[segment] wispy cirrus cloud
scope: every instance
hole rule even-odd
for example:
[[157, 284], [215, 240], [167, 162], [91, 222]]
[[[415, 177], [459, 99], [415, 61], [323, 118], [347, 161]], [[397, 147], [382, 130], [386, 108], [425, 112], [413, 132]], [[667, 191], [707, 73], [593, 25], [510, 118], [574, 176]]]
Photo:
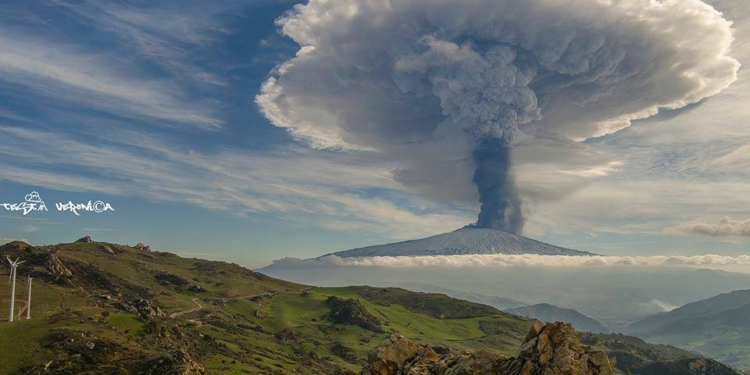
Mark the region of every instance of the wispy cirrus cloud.
[[154, 3], [149, 5], [113, 2], [47, 0], [39, 2], [7, 4], [0, 12], [4, 24], [0, 30], [0, 81], [5, 81], [7, 91], [12, 89], [15, 97], [26, 97], [28, 101], [55, 107], [66, 105], [121, 117], [146, 121], [159, 125], [185, 124], [210, 129], [220, 127], [223, 122], [217, 109], [216, 86], [227, 86], [221, 71], [203, 64], [201, 60], [206, 48], [214, 40], [213, 35], [225, 32], [221, 14], [239, 6], [240, 2], [224, 2], [219, 5], [201, 1]]
[[[393, 180], [390, 164], [379, 165], [335, 154], [321, 153], [294, 147], [262, 154], [237, 150], [226, 151], [209, 154], [175, 147], [142, 133], [123, 133], [115, 140], [100, 139], [95, 142], [84, 142], [57, 134], [0, 125], [0, 135], [10, 142], [0, 150], [4, 172], [0, 179], [51, 189], [91, 192], [128, 196], [135, 194], [153, 200], [179, 202], [238, 215], [264, 213], [294, 221], [328, 229], [350, 231], [355, 230], [381, 234], [394, 239], [402, 239], [453, 230], [470, 222], [473, 215], [467, 211], [428, 200], [408, 192]], [[24, 145], [31, 142], [38, 146], [39, 152], [32, 155], [23, 154]], [[30, 170], [13, 166], [14, 161], [35, 166]], [[61, 166], [67, 173], [56, 172]]]
[[73, 47], [67, 47], [37, 38], [15, 35], [0, 30], [0, 48], [3, 52], [0, 56], [0, 72], [4, 72], [0, 79], [17, 87], [19, 91], [25, 91], [32, 95], [38, 95], [51, 101], [76, 104], [126, 117], [133, 117], [187, 124], [209, 128], [220, 126], [221, 121], [212, 114], [210, 109], [184, 95], [178, 86], [171, 82], [148, 79], [137, 74], [124, 73], [127, 69], [121, 62], [100, 54], [77, 50]]

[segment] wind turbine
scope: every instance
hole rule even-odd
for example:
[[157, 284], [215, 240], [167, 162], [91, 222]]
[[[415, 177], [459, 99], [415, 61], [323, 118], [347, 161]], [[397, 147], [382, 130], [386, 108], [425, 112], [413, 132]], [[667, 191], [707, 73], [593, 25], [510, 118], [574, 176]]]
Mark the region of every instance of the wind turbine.
[[27, 301], [26, 314], [26, 320], [31, 319], [31, 313], [30, 315], [31, 307], [31, 302], [32, 282], [33, 279], [29, 273], [27, 285], [28, 289]]
[[8, 255], [6, 258], [10, 264], [11, 272], [9, 280], [11, 284], [10, 310], [9, 322], [13, 322], [14, 316], [15, 289], [16, 274], [16, 270], [18, 265], [24, 263], [25, 261], [19, 262], [19, 257], [13, 262]]

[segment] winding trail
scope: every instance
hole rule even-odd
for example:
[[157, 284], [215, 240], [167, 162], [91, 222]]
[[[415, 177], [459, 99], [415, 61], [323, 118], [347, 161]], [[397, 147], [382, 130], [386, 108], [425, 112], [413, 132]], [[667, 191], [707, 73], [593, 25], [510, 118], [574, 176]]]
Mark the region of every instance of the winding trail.
[[[196, 306], [196, 307], [181, 311], [170, 314], [169, 316], [172, 320], [178, 318], [183, 315], [193, 313], [201, 310], [205, 307], [200, 303], [198, 298], [193, 298], [192, 301]], [[260, 297], [272, 297], [278, 294], [278, 292], [267, 292], [253, 295], [233, 297], [227, 298], [222, 298], [221, 301], [225, 303], [233, 300], [250, 299]]]
[[173, 313], [169, 316], [171, 319], [175, 319], [185, 314], [187, 314], [199, 311], [203, 308], [203, 304], [202, 306], [197, 298], [193, 298], [192, 301], [196, 306], [195, 308]]

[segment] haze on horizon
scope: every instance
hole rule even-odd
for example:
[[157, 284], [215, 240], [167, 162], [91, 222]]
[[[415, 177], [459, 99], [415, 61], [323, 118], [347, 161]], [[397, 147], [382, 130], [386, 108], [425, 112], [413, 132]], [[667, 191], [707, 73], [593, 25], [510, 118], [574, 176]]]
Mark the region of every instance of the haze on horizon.
[[[339, 250], [445, 233], [476, 222], [481, 200], [485, 205], [478, 225], [505, 229], [560, 246], [617, 256], [743, 256], [750, 243], [750, 114], [750, 82], [743, 72], [750, 55], [750, 5], [733, 0], [623, 1], [612, 7], [597, 1], [602, 19], [590, 18], [591, 0], [535, 0], [508, 13], [528, 22], [512, 23], [482, 0], [471, 3], [443, 0], [437, 6], [425, 1], [359, 2], [311, 2], [305, 8], [288, 1], [160, 1], [144, 4], [49, 1], [7, 3], [0, 12], [0, 203], [16, 203], [35, 190], [48, 202], [101, 200], [112, 203], [115, 212], [74, 216], [58, 212], [0, 212], [0, 243], [20, 238], [36, 244], [56, 243], [90, 235], [98, 240], [125, 243], [145, 242], [155, 249], [260, 267], [282, 257], [310, 258]], [[549, 16], [559, 20], [564, 32], [546, 29]], [[486, 86], [486, 77], [511, 80], [514, 84]], [[574, 29], [586, 25], [588, 30], [618, 30], [610, 36]], [[397, 33], [397, 25], [412, 25], [411, 34]], [[592, 49], [611, 51], [594, 58], [585, 54]], [[643, 15], [637, 23], [629, 12], [637, 10]], [[328, 15], [338, 22], [316, 23]], [[557, 46], [568, 43], [567, 56]], [[559, 97], [576, 97], [575, 104]]]

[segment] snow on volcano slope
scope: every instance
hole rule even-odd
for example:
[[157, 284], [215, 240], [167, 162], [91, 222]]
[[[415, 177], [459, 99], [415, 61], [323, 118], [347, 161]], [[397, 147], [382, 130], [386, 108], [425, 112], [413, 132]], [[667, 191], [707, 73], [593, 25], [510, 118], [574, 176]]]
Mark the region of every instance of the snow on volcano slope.
[[495, 254], [529, 254], [552, 255], [573, 255], [577, 256], [596, 255], [588, 252], [573, 250], [559, 247], [495, 229], [465, 227], [456, 231], [421, 239], [382, 245], [378, 245], [360, 248], [329, 254], [344, 258], [386, 256], [421, 256], [444, 255]]

